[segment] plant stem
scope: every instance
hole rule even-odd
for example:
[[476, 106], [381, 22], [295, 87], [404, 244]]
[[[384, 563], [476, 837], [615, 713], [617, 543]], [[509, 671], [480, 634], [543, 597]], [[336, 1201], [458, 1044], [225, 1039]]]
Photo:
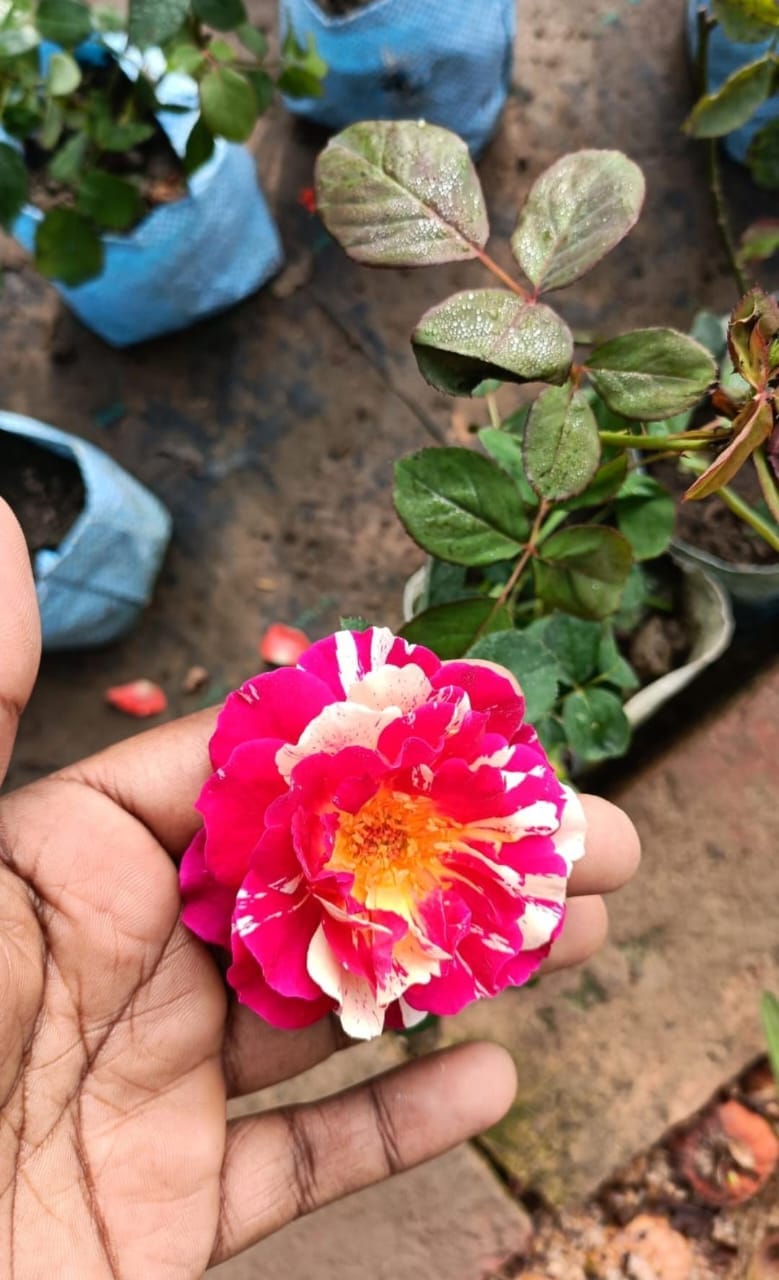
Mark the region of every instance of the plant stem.
[[483, 249], [473, 246], [477, 257], [487, 269], [512, 291], [525, 301], [529, 303], [534, 301], [530, 293], [498, 265]]
[[779, 491], [776, 480], [770, 467], [763, 448], [756, 449], [752, 456], [765, 502], [774, 519], [779, 526]]
[[474, 642], [480, 638], [498, 611], [506, 602], [519, 583], [522, 575], [535, 552], [540, 529], [549, 509], [549, 504], [546, 500], [542, 500], [537, 513], [527, 542], [517, 563], [511, 575], [499, 596], [495, 599], [492, 609], [479, 628], [474, 637]]
[[[732, 513], [742, 520], [750, 527], [775, 551], [779, 554], [779, 528], [774, 528], [756, 511], [728, 486], [724, 486], [716, 491], [716, 495], [720, 498]], [[688, 458], [684, 467], [698, 475], [702, 475], [707, 468], [705, 463], [696, 458]]]
[[[741, 296], [749, 291], [751, 284], [738, 257], [738, 252], [730, 223], [727, 204], [723, 190], [717, 138], [706, 139], [708, 184], [712, 200], [715, 217], [732, 274]], [[698, 11], [698, 54], [696, 67], [699, 95], [708, 94], [708, 76], [710, 37], [715, 22], [702, 5]]]
[[[680, 435], [657, 436], [605, 431], [599, 431], [600, 440], [604, 445], [649, 451], [656, 450], [676, 452], [685, 452], [689, 450], [701, 450], [711, 447], [712, 436], [700, 437], [693, 432]], [[723, 431], [723, 438], [730, 435], [730, 431]]]
[[486, 401], [492, 427], [499, 430], [501, 427], [501, 418], [497, 403], [497, 399], [495, 393], [489, 393], [486, 397]]

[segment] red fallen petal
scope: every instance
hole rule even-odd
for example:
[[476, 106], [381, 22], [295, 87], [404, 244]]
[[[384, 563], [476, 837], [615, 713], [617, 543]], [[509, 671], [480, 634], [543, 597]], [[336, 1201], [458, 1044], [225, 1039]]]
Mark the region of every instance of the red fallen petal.
[[314, 187], [304, 187], [299, 191], [298, 198], [298, 202], [309, 214], [315, 214], [317, 210], [316, 194]]
[[106, 690], [105, 699], [108, 704], [129, 715], [139, 718], [143, 718], [157, 715], [166, 710], [168, 701], [165, 693], [158, 685], [147, 679], [143, 678], [121, 685], [112, 687]]
[[681, 1140], [680, 1158], [682, 1171], [697, 1194], [707, 1203], [718, 1205], [739, 1203], [752, 1197], [770, 1177], [779, 1159], [779, 1142], [770, 1124], [762, 1117], [732, 1099], [706, 1115]]
[[266, 630], [259, 643], [259, 653], [263, 661], [278, 666], [294, 666], [305, 651], [311, 647], [311, 641], [303, 631], [280, 623], [273, 623]]

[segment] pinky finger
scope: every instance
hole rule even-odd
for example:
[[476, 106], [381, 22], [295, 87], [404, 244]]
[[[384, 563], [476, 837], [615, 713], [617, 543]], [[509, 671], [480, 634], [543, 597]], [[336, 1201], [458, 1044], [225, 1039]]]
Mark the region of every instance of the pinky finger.
[[233, 1122], [229, 1127], [222, 1179], [222, 1217], [211, 1265], [230, 1258], [287, 1223], [326, 1204], [436, 1156], [497, 1122], [512, 1103], [516, 1082], [513, 1064], [507, 1052], [491, 1044], [468, 1044], [417, 1061], [318, 1103], [283, 1109]]

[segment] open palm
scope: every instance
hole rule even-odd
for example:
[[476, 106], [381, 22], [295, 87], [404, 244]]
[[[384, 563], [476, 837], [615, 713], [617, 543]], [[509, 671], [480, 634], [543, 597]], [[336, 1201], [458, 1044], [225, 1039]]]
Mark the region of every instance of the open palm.
[[[514, 1096], [514, 1070], [509, 1056], [493, 1045], [469, 1045], [416, 1062], [321, 1103], [277, 1110], [227, 1123], [226, 1097], [253, 1092], [304, 1070], [344, 1045], [334, 1020], [294, 1034], [273, 1029], [229, 999], [216, 960], [182, 926], [175, 863], [199, 822], [192, 806], [210, 766], [206, 746], [214, 718], [208, 713], [153, 731], [2, 799], [0, 813], [0, 1275], [13, 1280], [127, 1278], [191, 1280], [302, 1213], [440, 1152], [498, 1119]], [[626, 818], [603, 801], [589, 801], [590, 853], [576, 869], [569, 920], [547, 967], [584, 960], [602, 940], [606, 918], [599, 894], [623, 883], [636, 867], [638, 844]], [[37, 625], [26, 554], [11, 514], [0, 504], [0, 599], [14, 604], [0, 616], [0, 778], [10, 753], [15, 724], [33, 680], [37, 659]]]

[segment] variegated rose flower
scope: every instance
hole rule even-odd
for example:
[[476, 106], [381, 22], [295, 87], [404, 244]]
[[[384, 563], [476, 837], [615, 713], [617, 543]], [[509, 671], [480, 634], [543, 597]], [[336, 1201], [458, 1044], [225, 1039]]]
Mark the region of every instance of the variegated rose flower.
[[341, 631], [306, 650], [296, 667], [258, 675], [227, 699], [211, 742], [212, 773], [197, 804], [205, 822], [181, 863], [183, 920], [194, 933], [231, 954], [228, 981], [242, 1001], [277, 1027], [300, 1028], [335, 1010], [349, 1036], [370, 1039], [385, 1028], [411, 1027], [429, 1013], [454, 1014], [471, 1001], [525, 982], [538, 967], [563, 925], [568, 875], [584, 848], [584, 816], [576, 796], [559, 783], [531, 727], [523, 720], [524, 704], [511, 678], [496, 668], [464, 661], [441, 661], [431, 652], [375, 627], [363, 632]]

